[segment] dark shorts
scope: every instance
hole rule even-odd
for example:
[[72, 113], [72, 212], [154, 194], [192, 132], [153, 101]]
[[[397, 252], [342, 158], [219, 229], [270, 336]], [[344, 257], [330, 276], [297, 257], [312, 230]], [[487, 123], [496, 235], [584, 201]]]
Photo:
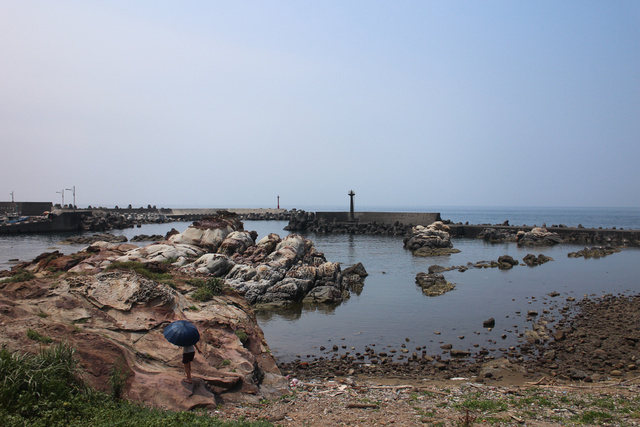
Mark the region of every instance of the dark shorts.
[[189, 363], [194, 360], [195, 352], [191, 352], [189, 353], [183, 353], [182, 363], [185, 364]]

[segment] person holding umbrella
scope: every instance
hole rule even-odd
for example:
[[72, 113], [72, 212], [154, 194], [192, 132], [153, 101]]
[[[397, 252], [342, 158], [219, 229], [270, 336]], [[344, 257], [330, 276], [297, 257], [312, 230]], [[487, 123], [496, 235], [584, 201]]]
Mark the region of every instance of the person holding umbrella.
[[184, 381], [190, 384], [192, 383], [191, 372], [191, 363], [194, 359], [196, 349], [200, 354], [201, 352], [197, 344], [200, 339], [199, 332], [194, 324], [185, 320], [178, 320], [170, 324], [165, 328], [163, 333], [166, 339], [171, 343], [178, 346], [183, 347], [183, 356], [182, 360], [187, 379]]

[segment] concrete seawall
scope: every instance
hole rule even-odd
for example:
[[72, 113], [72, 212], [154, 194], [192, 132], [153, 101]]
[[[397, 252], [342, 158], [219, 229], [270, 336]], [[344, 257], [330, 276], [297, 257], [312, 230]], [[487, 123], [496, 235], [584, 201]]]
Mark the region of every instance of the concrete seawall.
[[[402, 225], [428, 225], [436, 221], [441, 221], [440, 213], [421, 213], [399, 212], [354, 212], [354, 220], [360, 223], [370, 223], [391, 224], [398, 223]], [[315, 212], [317, 220], [329, 222], [350, 222], [349, 212]]]
[[279, 209], [259, 208], [255, 209], [237, 208], [211, 208], [207, 209], [158, 209], [158, 213], [172, 219], [189, 220], [196, 220], [215, 215], [220, 211], [226, 211], [237, 214], [248, 219], [260, 219], [285, 220], [289, 218], [290, 214], [286, 209]]
[[[603, 243], [627, 244], [631, 246], [640, 246], [640, 230], [600, 229], [573, 227], [545, 227], [548, 231], [556, 233], [566, 241], [571, 241], [590, 244], [605, 244]], [[491, 228], [498, 230], [507, 230], [513, 233], [520, 231], [529, 231], [534, 227], [524, 226], [481, 225], [447, 224], [450, 228], [450, 233], [452, 237], [476, 238], [484, 229]]]

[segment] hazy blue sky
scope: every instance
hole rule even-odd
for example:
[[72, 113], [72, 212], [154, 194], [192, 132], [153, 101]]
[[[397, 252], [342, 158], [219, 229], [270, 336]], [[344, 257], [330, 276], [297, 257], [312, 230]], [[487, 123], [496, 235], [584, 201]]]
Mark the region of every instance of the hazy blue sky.
[[[283, 208], [348, 205], [348, 190], [355, 190], [357, 206], [460, 205], [527, 206], [640, 206], [640, 1], [628, 1], [326, 1], [42, 1], [0, 0], [0, 200], [9, 200], [11, 190], [19, 201], [61, 201], [56, 191], [77, 186], [77, 205], [248, 207], [275, 207], [278, 194]], [[65, 203], [73, 198], [67, 190]]]

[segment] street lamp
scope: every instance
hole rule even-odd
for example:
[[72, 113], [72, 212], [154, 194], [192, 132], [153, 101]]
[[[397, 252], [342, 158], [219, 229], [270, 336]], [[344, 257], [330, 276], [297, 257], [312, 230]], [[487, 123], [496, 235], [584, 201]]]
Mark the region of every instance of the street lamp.
[[76, 194], [75, 186], [74, 186], [71, 188], [64, 189], [68, 191], [72, 191], [73, 197], [73, 208], [75, 209], [76, 204], [75, 199], [75, 192]]
[[61, 194], [62, 199], [62, 203], [61, 208], [64, 208], [64, 188], [62, 191], [58, 191], [55, 193]]

